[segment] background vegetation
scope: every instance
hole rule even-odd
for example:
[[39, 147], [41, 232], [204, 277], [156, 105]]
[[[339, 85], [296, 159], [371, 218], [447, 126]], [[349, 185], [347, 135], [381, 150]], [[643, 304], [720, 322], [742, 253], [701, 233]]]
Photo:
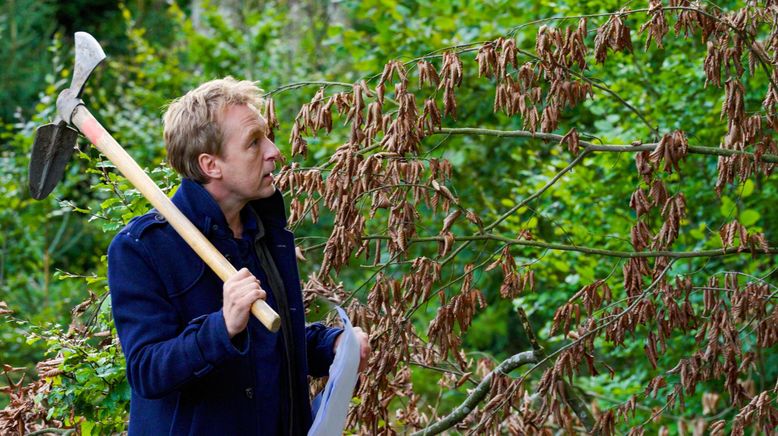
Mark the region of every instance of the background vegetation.
[[[66, 2], [11, 0], [0, 9], [1, 108], [0, 113], [0, 357], [5, 373], [0, 401], [0, 431], [24, 433], [49, 427], [58, 432], [105, 433], [125, 430], [129, 394], [120, 347], [111, 322], [104, 253], [113, 234], [148, 205], [83, 138], [64, 181], [47, 200], [36, 202], [27, 194], [26, 171], [35, 127], [54, 118], [54, 99], [70, 82], [74, 30], [95, 34], [110, 58], [94, 74], [84, 95], [88, 107], [165, 190], [172, 193], [179, 181], [164, 164], [160, 118], [166, 102], [204, 81], [228, 75], [258, 81], [276, 106], [276, 141], [290, 164], [282, 179], [288, 204], [298, 212], [290, 224], [307, 259], [299, 265], [311, 300], [311, 318], [327, 317], [327, 309], [312, 298], [319, 295], [342, 303], [373, 334], [377, 360], [371, 366], [381, 389], [358, 393], [350, 427], [353, 432], [414, 431], [445, 420], [487, 380], [485, 396], [476, 411], [451, 423], [460, 432], [582, 431], [595, 423], [599, 432], [638, 430], [670, 434], [775, 428], [777, 371], [775, 297], [778, 188], [769, 166], [717, 184], [721, 166], [716, 155], [689, 152], [687, 156], [587, 151], [587, 146], [654, 144], [678, 130], [689, 145], [727, 149], [733, 124], [746, 126], [746, 119], [731, 113], [729, 80], [743, 82], [743, 117], [758, 117], [763, 123], [741, 150], [775, 157], [775, 114], [762, 102], [775, 84], [778, 7], [774, 2], [670, 3], [664, 12], [648, 13], [649, 4], [608, 1], [570, 2], [349, 0], [327, 4], [318, 1]], [[576, 29], [583, 14], [589, 16], [584, 34], [586, 69], [570, 60], [568, 83], [591, 88], [587, 96], [560, 110], [557, 126], [532, 126], [526, 114], [492, 110], [502, 78], [479, 74], [479, 49], [500, 37], [516, 42], [518, 61], [506, 71], [515, 79], [521, 66], [544, 56], [537, 35]], [[424, 100], [432, 96], [443, 113], [447, 86], [418, 85], [418, 60], [423, 57], [443, 76], [444, 53], [459, 52], [464, 76], [455, 91], [456, 111], [425, 132], [415, 152], [343, 147], [354, 142], [353, 120], [332, 113], [332, 131], [306, 122], [301, 106], [319, 115], [323, 101], [340, 93], [354, 105], [352, 84], [365, 80], [365, 106], [376, 101], [379, 83], [387, 82], [383, 112], [397, 119], [403, 73], [422, 115]], [[332, 203], [327, 180], [337, 181], [344, 155], [372, 156], [378, 151], [384, 172], [395, 162], [422, 162], [422, 178], [384, 192], [391, 207], [375, 207], [385, 199], [360, 191], [353, 211]], [[764, 63], [756, 61], [748, 42], [720, 68], [721, 82], [710, 81], [710, 40], [734, 50], [737, 42], [716, 40], [697, 28], [672, 30], [684, 9], [694, 7], [737, 24], [738, 11], [747, 11], [743, 25], [765, 50]], [[633, 193], [640, 188], [647, 194], [655, 181], [685, 196], [685, 209], [673, 223], [679, 234], [666, 244], [636, 244], [632, 226], [643, 221], [655, 235], [670, 220], [662, 202], [643, 214]], [[624, 327], [624, 341], [598, 334], [585, 346], [588, 319], [602, 326], [636, 301], [656, 301], [657, 319]], [[594, 48], [599, 29], [622, 7], [643, 12], [623, 13], [633, 50], [613, 39], [604, 62], [597, 62]], [[358, 245], [326, 249], [346, 213], [366, 219]], [[658, 322], [672, 311], [674, 300], [691, 305], [693, 322], [674, 326], [656, 355]], [[626, 280], [632, 252], [694, 253], [648, 257], [651, 267], [632, 291]], [[708, 307], [715, 291], [715, 306], [730, 313], [737, 344], [706, 332], [722, 312]], [[697, 351], [720, 343], [711, 359], [722, 364], [705, 377], [688, 368]], [[408, 286], [420, 257], [439, 265], [440, 272], [423, 286]], [[503, 376], [491, 371], [511, 356], [526, 356], [525, 365]], [[323, 173], [325, 187], [301, 190], [292, 181], [294, 173], [311, 180]], [[670, 32], [646, 43], [662, 26], [640, 27], [665, 15]], [[583, 314], [568, 330], [555, 325], [577, 306]], [[431, 161], [451, 163], [450, 177], [432, 174]], [[306, 156], [288, 141], [296, 129], [307, 144]], [[636, 155], [652, 163], [652, 176], [636, 172]], [[513, 263], [521, 285], [506, 287], [505, 272]], [[592, 359], [564, 366], [565, 349]], [[462, 216], [452, 216], [433, 205], [448, 201]], [[403, 317], [410, 321], [409, 334], [399, 344], [385, 341], [402, 337]], [[733, 360], [741, 369], [724, 377], [720, 369]], [[538, 79], [535, 85], [548, 97], [552, 80]], [[373, 251], [367, 258], [354, 253], [365, 240]], [[394, 74], [382, 75], [387, 63], [400, 60]], [[742, 236], [733, 228], [720, 229], [736, 220], [746, 229]], [[379, 366], [391, 356], [401, 363], [394, 369]], [[451, 250], [438, 251], [449, 237], [440, 228], [449, 227]], [[574, 128], [580, 140], [559, 140]], [[743, 294], [753, 298], [750, 308], [739, 306]], [[553, 104], [548, 99], [537, 102], [539, 113]], [[552, 359], [548, 365], [534, 365], [544, 354]], [[421, 200], [413, 202], [414, 185], [419, 185]], [[404, 310], [392, 313], [380, 299]], [[419, 213], [398, 212], [405, 203]], [[368, 185], [378, 179], [359, 175]], [[498, 57], [507, 50], [495, 43]]]

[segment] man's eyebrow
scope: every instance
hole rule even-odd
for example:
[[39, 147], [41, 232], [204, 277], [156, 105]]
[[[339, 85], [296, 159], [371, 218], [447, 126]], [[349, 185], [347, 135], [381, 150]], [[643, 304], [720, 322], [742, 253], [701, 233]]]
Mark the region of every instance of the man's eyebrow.
[[266, 135], [269, 133], [269, 129], [267, 121], [264, 118], [260, 117], [258, 121], [259, 125], [259, 129], [261, 129], [262, 133]]
[[260, 135], [267, 135], [267, 124], [265, 123], [260, 123], [260, 125], [258, 126], [253, 127], [248, 131], [247, 138], [250, 139]]

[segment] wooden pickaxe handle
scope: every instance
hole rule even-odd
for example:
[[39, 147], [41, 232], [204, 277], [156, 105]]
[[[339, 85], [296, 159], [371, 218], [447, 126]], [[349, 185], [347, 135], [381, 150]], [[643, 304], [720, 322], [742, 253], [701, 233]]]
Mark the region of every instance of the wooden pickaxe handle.
[[[185, 241], [198, 255], [224, 282], [238, 272], [234, 267], [188, 219], [159, 188], [145, 172], [83, 105], [78, 105], [73, 112], [71, 121], [118, 169], [165, 218]], [[251, 307], [251, 312], [260, 322], [272, 332], [278, 331], [280, 324], [280, 316], [263, 300], [256, 300]]]

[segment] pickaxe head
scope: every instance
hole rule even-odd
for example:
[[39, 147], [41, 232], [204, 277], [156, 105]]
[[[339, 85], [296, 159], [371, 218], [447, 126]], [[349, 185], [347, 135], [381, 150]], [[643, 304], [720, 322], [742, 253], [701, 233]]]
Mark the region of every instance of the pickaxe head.
[[64, 175], [65, 168], [73, 152], [78, 134], [76, 130], [70, 127], [71, 117], [76, 107], [83, 103], [80, 97], [86, 82], [92, 72], [106, 57], [99, 43], [89, 34], [85, 32], [75, 32], [75, 64], [71, 86], [60, 93], [57, 100], [57, 115], [53, 123], [38, 127], [33, 145], [29, 169], [29, 186], [32, 197], [36, 199], [43, 199], [51, 192]]

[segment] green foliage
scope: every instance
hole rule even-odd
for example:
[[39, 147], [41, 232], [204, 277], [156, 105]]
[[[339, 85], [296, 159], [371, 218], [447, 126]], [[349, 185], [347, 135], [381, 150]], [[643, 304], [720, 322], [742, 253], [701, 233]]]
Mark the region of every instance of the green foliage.
[[[166, 103], [207, 79], [228, 75], [258, 81], [267, 92], [295, 82], [318, 82], [272, 93], [282, 125], [276, 133], [278, 145], [288, 154], [287, 138], [300, 105], [310, 99], [322, 81], [352, 82], [365, 78], [372, 88], [386, 61], [397, 59], [406, 62], [447, 47], [493, 39], [511, 32], [521, 49], [533, 52], [538, 25], [525, 25], [533, 19], [617, 11], [620, 2], [395, 1], [369, 0], [325, 4], [321, 2], [249, 2], [228, 12], [218, 1], [202, 3], [196, 19], [178, 3], [138, 2], [113, 10], [108, 62], [92, 76], [84, 96], [89, 108], [170, 196], [178, 179], [164, 163], [160, 117]], [[104, 298], [105, 250], [113, 233], [150, 206], [97, 152], [83, 140], [62, 184], [44, 202], [34, 202], [25, 191], [26, 169], [35, 126], [52, 119], [56, 94], [69, 83], [72, 44], [58, 34], [50, 40], [32, 36], [53, 34], [54, 28], [46, 24], [55, 9], [50, 3], [15, 0], [0, 14], [0, 35], [13, 43], [0, 45], [0, 57], [15, 67], [0, 72], [2, 101], [39, 101], [19, 119], [1, 125], [0, 144], [0, 296], [23, 322], [0, 324], [0, 361], [32, 371], [33, 362], [56, 358], [59, 375], [51, 377], [51, 390], [37, 399], [48, 406], [50, 417], [81, 426], [81, 432], [99, 434], [123, 431], [130, 393], [123, 372], [124, 362], [110, 316], [110, 301], [100, 299], [66, 331], [70, 309], [92, 292]], [[634, 53], [611, 53], [606, 65], [594, 65], [585, 73], [612, 92], [599, 89], [581, 106], [564, 114], [556, 133], [564, 134], [572, 127], [593, 143], [626, 144], [681, 129], [695, 145], [718, 146], [726, 130], [720, 119], [722, 89], [704, 85], [702, 66], [706, 48], [697, 34], [684, 39], [667, 36], [663, 49], [642, 50], [645, 35], [633, 34]], [[499, 296], [501, 276], [480, 271], [475, 280], [488, 302], [463, 337], [466, 356], [499, 361], [530, 346], [513, 308], [524, 307], [544, 346], [555, 351], [571, 341], [561, 333], [550, 334], [554, 311], [588, 283], [605, 278], [617, 299], [625, 298], [620, 273], [625, 260], [576, 252], [514, 247], [510, 251], [522, 274], [533, 271], [537, 280], [534, 290], [507, 302]], [[509, 238], [528, 231], [536, 240], [604, 249], [632, 251], [628, 235], [636, 217], [627, 203], [635, 187], [649, 188], [635, 173], [632, 154], [608, 153], [590, 156], [535, 202], [519, 209], [494, 229]], [[423, 140], [422, 159], [447, 158], [455, 167], [450, 189], [485, 222], [492, 222], [539, 190], [572, 161], [570, 154], [554, 141], [483, 136], [434, 135]], [[767, 177], [754, 176], [717, 196], [713, 189], [716, 173], [716, 158], [691, 156], [681, 163], [681, 173], [660, 175], [672, 192], [685, 191], [689, 209], [675, 251], [721, 249], [720, 227], [736, 218], [751, 231], [764, 232], [768, 241], [778, 241], [778, 216], [772, 210], [778, 189]], [[645, 331], [637, 331], [637, 339], [618, 347], [600, 338], [596, 341], [600, 375], [576, 377], [575, 383], [603, 409], [623, 403], [642, 390], [654, 372], [643, 353]], [[461, 55], [468, 74], [456, 94], [460, 105], [457, 119], [445, 118], [443, 127], [521, 128], [521, 120], [492, 112], [495, 80], [476, 78], [474, 52]], [[441, 368], [413, 367], [411, 377], [423, 411], [442, 417], [462, 401], [472, 383], [440, 393]], [[736, 271], [774, 279], [776, 258], [737, 256], [681, 261], [672, 268], [671, 275]], [[493, 241], [469, 245], [443, 268], [440, 292], [450, 298], [457, 294], [464, 264], [489, 264], [498, 258], [501, 246]], [[336, 277], [355, 298], [364, 301], [375, 280], [375, 266], [354, 258]], [[302, 167], [322, 165], [349, 136], [343, 128], [327, 136], [307, 137], [311, 150], [307, 158], [293, 158]], [[331, 231], [333, 216], [325, 213], [316, 225], [304, 220], [295, 229], [304, 248], [323, 242]], [[658, 364], [669, 369], [694, 346], [693, 333], [674, 337]], [[776, 353], [761, 354], [752, 382], [761, 385], [775, 384]], [[690, 395], [678, 418], [702, 416], [701, 396], [723, 389], [712, 382]], [[746, 110], [757, 110], [767, 78], [758, 72], [747, 78]], [[423, 236], [436, 234], [444, 217], [422, 207], [418, 230]], [[421, 306], [412, 321], [423, 332], [441, 307], [433, 300]], [[313, 251], [301, 266], [303, 277], [321, 267], [321, 256]], [[384, 270], [389, 277], [401, 277], [410, 267], [402, 262]], [[387, 214], [380, 209], [368, 233], [380, 233]], [[477, 233], [475, 224], [457, 223], [462, 234]], [[637, 410], [636, 426], [651, 416], [652, 410]], [[655, 211], [646, 220], [657, 229], [662, 217]], [[636, 30], [645, 15], [625, 19]], [[574, 22], [561, 20], [542, 23], [562, 28]], [[663, 406], [664, 389], [651, 406]], [[328, 84], [327, 92], [351, 89]], [[413, 255], [424, 253], [424, 248], [412, 246]], [[414, 64], [408, 66], [415, 90]], [[359, 205], [368, 211], [369, 197]], [[737, 412], [724, 410], [727, 420]], [[668, 425], [669, 417], [654, 426]]]
[[31, 103], [40, 91], [45, 76], [50, 73], [51, 54], [47, 49], [50, 43], [48, 36], [52, 34], [55, 28], [54, 17], [55, 8], [52, 1], [24, 0], [10, 0], [4, 2], [0, 9], [0, 57], [5, 62], [0, 72], [0, 101], [4, 102], [0, 109], [0, 120], [11, 120], [17, 110], [23, 108], [27, 112], [25, 105]]
[[[74, 283], [58, 283], [52, 279], [57, 270], [82, 270], [94, 267], [102, 253], [95, 230], [68, 213], [68, 208], [58, 202], [56, 194], [41, 202], [32, 200], [27, 192], [27, 167], [35, 126], [41, 124], [50, 117], [57, 89], [63, 82], [58, 75], [65, 74], [61, 65], [55, 65], [56, 75], [49, 75], [46, 80], [45, 93], [38, 107], [38, 114], [29, 121], [3, 125], [0, 140], [3, 144], [0, 154], [0, 229], [0, 259], [2, 263], [0, 270], [0, 301], [5, 301], [12, 308], [34, 322], [61, 320], [83, 296], [80, 286]], [[12, 326], [0, 325], [0, 351], [6, 363], [16, 366], [39, 360], [41, 349], [36, 347], [23, 347], [24, 332]], [[63, 182], [65, 189], [73, 190], [77, 185], [71, 177]], [[58, 38], [53, 44], [54, 52], [59, 45]]]
[[[30, 326], [28, 343], [33, 344], [40, 341], [45, 344], [48, 354], [56, 365], [55, 375], [45, 378], [51, 384], [47, 394], [36, 397], [48, 410], [48, 418], [60, 420], [67, 426], [78, 424], [83, 434], [103, 434], [120, 432], [125, 429], [129, 410], [130, 390], [125, 374], [125, 362], [110, 315], [110, 301], [101, 297], [93, 309], [92, 323], [89, 327], [81, 326], [71, 327], [71, 331], [63, 332], [60, 327], [48, 324], [42, 327]], [[97, 334], [81, 335], [84, 330]], [[105, 278], [97, 279], [104, 284]], [[78, 412], [74, 417], [72, 411]]]

